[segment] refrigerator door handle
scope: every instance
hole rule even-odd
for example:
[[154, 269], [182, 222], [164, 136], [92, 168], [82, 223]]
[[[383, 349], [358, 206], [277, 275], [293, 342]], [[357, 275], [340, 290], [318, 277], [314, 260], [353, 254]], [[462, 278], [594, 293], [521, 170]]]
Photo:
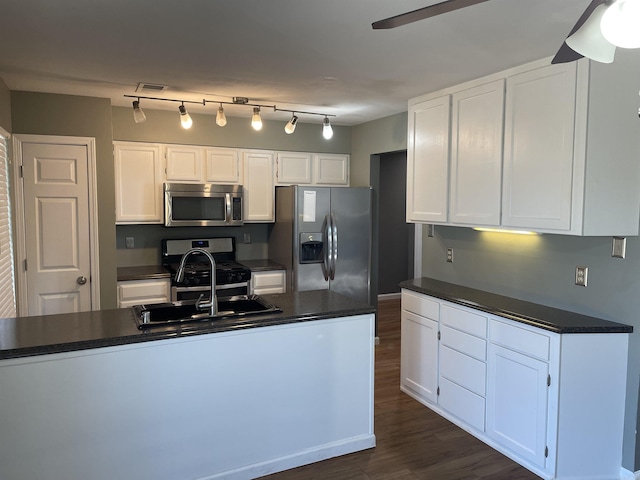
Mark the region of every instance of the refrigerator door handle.
[[325, 281], [329, 281], [331, 268], [331, 256], [330, 254], [332, 247], [330, 244], [331, 240], [330, 229], [331, 218], [326, 214], [322, 225], [323, 253], [323, 262], [321, 265], [323, 274]]
[[331, 233], [332, 239], [331, 244], [332, 248], [330, 276], [330, 280], [334, 280], [335, 276], [338, 256], [338, 230], [337, 223], [335, 217], [333, 213], [330, 214], [331, 226]]

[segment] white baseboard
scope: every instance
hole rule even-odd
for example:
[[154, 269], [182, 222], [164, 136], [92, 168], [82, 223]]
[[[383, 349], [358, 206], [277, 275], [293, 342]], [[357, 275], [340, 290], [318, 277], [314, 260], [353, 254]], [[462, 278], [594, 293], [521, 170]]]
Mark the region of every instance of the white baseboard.
[[247, 480], [264, 476], [308, 464], [351, 453], [375, 447], [376, 443], [375, 435], [363, 435], [346, 440], [324, 445], [286, 456], [221, 473], [200, 480]]
[[401, 298], [401, 294], [402, 293], [398, 292], [397, 293], [379, 294], [378, 297], [378, 301], [386, 300], [399, 299]]

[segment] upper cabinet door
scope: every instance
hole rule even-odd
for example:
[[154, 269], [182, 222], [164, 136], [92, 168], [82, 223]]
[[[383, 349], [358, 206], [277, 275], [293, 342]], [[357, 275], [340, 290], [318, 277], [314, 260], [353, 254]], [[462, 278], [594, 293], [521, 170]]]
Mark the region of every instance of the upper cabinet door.
[[345, 154], [313, 154], [313, 160], [314, 168], [313, 183], [317, 185], [340, 186], [349, 186], [349, 166], [350, 156]]
[[543, 67], [507, 78], [505, 121], [504, 179], [503, 183], [502, 222], [504, 226], [561, 230], [568, 231], [571, 227], [576, 95], [576, 62]]
[[163, 198], [163, 174], [162, 169], [161, 146], [157, 144], [114, 142], [115, 183], [116, 201], [116, 224], [160, 224], [164, 222]]
[[450, 202], [450, 222], [455, 224], [486, 225], [496, 226], [500, 224], [501, 189], [504, 91], [503, 79], [456, 93], [452, 97], [452, 128]]
[[245, 151], [243, 154], [244, 172], [243, 191], [243, 213], [245, 222], [275, 222], [275, 211], [274, 164], [274, 153], [269, 151]]
[[242, 168], [238, 150], [234, 149], [216, 148], [206, 148], [205, 153], [206, 169], [205, 182], [209, 183], [228, 184], [242, 184]]
[[285, 152], [280, 152], [277, 154], [276, 185], [301, 185], [312, 183], [311, 153]]
[[167, 181], [182, 182], [202, 182], [204, 177], [203, 164], [203, 149], [200, 147], [184, 146], [168, 146], [166, 149], [166, 177]]
[[433, 222], [442, 223], [447, 221], [448, 192], [450, 112], [450, 95], [444, 96], [414, 104], [409, 106], [407, 173], [407, 221], [424, 222], [428, 223]]

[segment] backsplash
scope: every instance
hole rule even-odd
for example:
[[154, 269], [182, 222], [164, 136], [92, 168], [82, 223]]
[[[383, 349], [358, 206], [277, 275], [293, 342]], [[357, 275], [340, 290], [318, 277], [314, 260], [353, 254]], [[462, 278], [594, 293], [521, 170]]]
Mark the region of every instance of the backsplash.
[[[191, 238], [234, 237], [236, 241], [236, 255], [238, 260], [268, 259], [268, 234], [269, 224], [246, 224], [240, 227], [180, 227], [168, 228], [161, 225], [116, 225], [116, 249], [117, 267], [132, 266], [157, 265], [161, 264], [161, 239]], [[127, 238], [133, 238], [133, 248], [127, 248]], [[251, 243], [245, 243], [245, 238], [247, 234]]]

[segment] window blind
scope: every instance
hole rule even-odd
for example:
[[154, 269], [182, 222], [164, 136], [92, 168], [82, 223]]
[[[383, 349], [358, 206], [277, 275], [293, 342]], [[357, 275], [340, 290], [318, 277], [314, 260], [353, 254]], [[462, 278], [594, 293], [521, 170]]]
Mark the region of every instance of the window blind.
[[7, 138], [0, 134], [0, 318], [15, 317], [16, 313], [15, 283], [12, 231], [11, 205], [9, 191], [8, 159], [7, 150]]

